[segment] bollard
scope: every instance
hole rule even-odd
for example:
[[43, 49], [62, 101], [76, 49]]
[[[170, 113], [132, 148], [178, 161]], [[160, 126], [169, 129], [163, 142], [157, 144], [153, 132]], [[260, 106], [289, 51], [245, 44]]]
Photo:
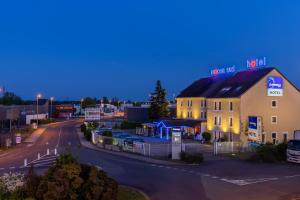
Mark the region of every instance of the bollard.
[[50, 155], [50, 151], [51, 150], [47, 149], [47, 155]]
[[36, 159], [40, 160], [41, 156], [40, 157], [40, 153], [38, 153], [38, 158]]
[[27, 167], [28, 163], [27, 165], [27, 159], [24, 159], [24, 167]]
[[55, 147], [54, 153], [56, 157], [57, 154], [57, 149]]

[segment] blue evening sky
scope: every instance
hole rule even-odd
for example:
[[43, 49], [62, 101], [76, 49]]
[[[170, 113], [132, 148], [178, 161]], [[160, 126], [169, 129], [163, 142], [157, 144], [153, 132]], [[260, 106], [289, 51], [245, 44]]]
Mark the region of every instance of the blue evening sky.
[[229, 66], [234, 64], [240, 69], [246, 68], [246, 58], [266, 56], [270, 65], [278, 67], [285, 75], [299, 87], [300, 63], [300, 0], [195, 0], [191, 1], [163, 0], [28, 0], [10, 0], [0, 2], [0, 63], [1, 75], [0, 84], [27, 99], [32, 98], [37, 92], [41, 92], [46, 96], [54, 96], [59, 99], [78, 99], [85, 96], [99, 97], [103, 96], [124, 98], [134, 100], [145, 100], [153, 89], [157, 79], [161, 80], [169, 95], [177, 94], [190, 83], [201, 77], [209, 75], [210, 66]]

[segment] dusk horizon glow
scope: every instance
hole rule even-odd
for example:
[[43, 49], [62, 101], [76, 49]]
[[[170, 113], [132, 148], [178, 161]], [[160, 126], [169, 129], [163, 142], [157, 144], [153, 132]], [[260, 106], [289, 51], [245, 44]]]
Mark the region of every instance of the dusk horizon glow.
[[266, 56], [268, 66], [275, 67], [280, 71], [298, 87], [300, 87], [300, 80], [297, 76], [300, 72], [299, 62], [300, 42], [299, 38], [300, 30], [298, 23], [300, 19], [300, 2], [294, 1], [287, 2], [275, 1], [261, 1], [257, 0], [244, 2], [234, 1], [192, 1], [188, 3], [183, 3], [179, 1], [159, 1], [143, 2], [135, 0], [130, 2], [118, 1], [101, 2], [97, 1], [84, 2], [80, 1], [59, 1], [43, 2], [35, 1], [25, 2], [17, 0], [12, 2], [1, 2], [0, 7], [0, 16], [4, 20], [0, 22], [2, 30], [0, 34], [0, 57], [1, 75], [0, 85], [13, 92], [25, 99], [34, 99], [37, 93], [41, 93], [46, 97], [54, 97], [58, 100], [79, 100], [84, 97], [117, 97], [123, 100], [147, 100], [149, 95], [154, 89], [156, 80], [161, 80], [163, 86], [167, 91], [170, 99], [193, 82], [203, 77], [210, 76], [210, 71], [215, 67], [228, 67], [235, 65], [238, 71], [247, 69], [247, 59]]

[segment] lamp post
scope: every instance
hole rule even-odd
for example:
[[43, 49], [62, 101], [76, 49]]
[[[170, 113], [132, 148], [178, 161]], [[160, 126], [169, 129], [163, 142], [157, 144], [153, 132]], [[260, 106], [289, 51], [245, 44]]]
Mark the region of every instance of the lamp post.
[[81, 102], [80, 113], [81, 116], [82, 114], [82, 110], [84, 99], [82, 98], [80, 102]]
[[36, 118], [37, 122], [36, 123], [38, 128], [39, 122], [38, 123], [39, 117], [39, 99], [42, 98], [42, 94], [38, 93], [40, 94], [37, 94], [36, 99], [37, 103]]
[[51, 97], [50, 100], [50, 118], [52, 122], [53, 107], [53, 105], [54, 97]]

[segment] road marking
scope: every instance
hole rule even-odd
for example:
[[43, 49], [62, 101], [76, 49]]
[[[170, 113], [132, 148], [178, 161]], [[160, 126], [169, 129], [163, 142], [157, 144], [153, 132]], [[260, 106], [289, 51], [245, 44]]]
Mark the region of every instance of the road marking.
[[300, 175], [294, 175], [290, 176], [285, 176], [285, 178], [295, 178], [300, 177]]
[[279, 179], [277, 178], [262, 178], [260, 179], [253, 179], [237, 180], [223, 179], [219, 179], [222, 181], [236, 185], [240, 186], [244, 186], [249, 185], [260, 183], [272, 181], [275, 181]]
[[15, 167], [9, 167], [10, 170], [15, 169]]
[[57, 142], [56, 148], [58, 148], [60, 143], [61, 135], [62, 129], [61, 127], [59, 133], [58, 144]]

